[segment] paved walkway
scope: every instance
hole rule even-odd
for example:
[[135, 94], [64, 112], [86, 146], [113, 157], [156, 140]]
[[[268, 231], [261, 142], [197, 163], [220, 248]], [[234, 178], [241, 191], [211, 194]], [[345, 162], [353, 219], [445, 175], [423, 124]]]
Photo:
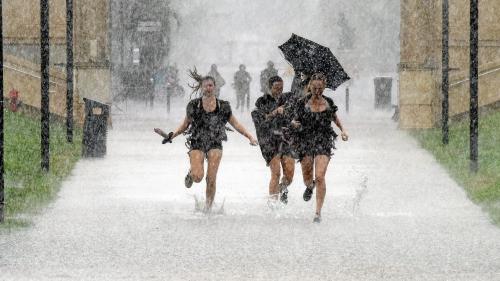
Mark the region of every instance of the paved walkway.
[[[469, 201], [462, 190], [433, 159], [430, 154], [418, 147], [416, 142], [404, 132], [397, 130], [388, 113], [369, 114], [361, 112], [341, 113], [352, 138], [348, 143], [340, 143], [327, 173], [327, 195], [321, 224], [313, 224], [314, 200], [305, 204], [301, 198], [303, 188], [299, 165], [291, 188], [289, 205], [279, 211], [271, 211], [265, 204], [269, 174], [257, 148], [249, 146], [246, 140], [234, 133], [229, 135], [219, 173], [216, 203], [220, 206], [225, 202], [221, 214], [206, 216], [196, 211], [194, 198], [203, 196], [204, 184], [196, 184], [189, 191], [184, 188], [183, 179], [189, 165], [182, 137], [168, 145], [161, 145], [158, 137], [151, 132], [154, 126], [173, 127], [181, 118], [158, 118], [159, 108], [148, 119], [135, 116], [115, 116], [114, 129], [109, 132], [107, 158], [79, 161], [72, 175], [64, 184], [58, 198], [42, 214], [35, 218], [33, 227], [10, 233], [0, 233], [0, 279], [5, 280], [365, 280], [500, 280], [500, 229], [494, 227], [480, 208]], [[242, 116], [243, 123], [249, 124], [248, 116]]]

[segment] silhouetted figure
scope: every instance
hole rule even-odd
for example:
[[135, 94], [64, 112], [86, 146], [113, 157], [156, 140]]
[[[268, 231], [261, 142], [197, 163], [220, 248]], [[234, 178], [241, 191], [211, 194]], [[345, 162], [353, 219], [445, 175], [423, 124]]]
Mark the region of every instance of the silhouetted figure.
[[244, 111], [245, 99], [246, 96], [247, 110], [249, 110], [250, 96], [250, 83], [252, 79], [249, 73], [245, 69], [247, 68], [242, 63], [239, 67], [239, 71], [236, 72], [234, 76], [234, 88], [236, 92], [237, 99], [237, 103], [236, 108], [237, 109], [241, 107], [241, 111]]
[[267, 66], [267, 68], [262, 71], [260, 75], [260, 85], [261, 89], [259, 90], [264, 94], [262, 95], [269, 94], [270, 94], [270, 89], [268, 86], [268, 82], [270, 78], [278, 75], [278, 71], [274, 68], [274, 64], [272, 61], [268, 61]]
[[215, 90], [215, 95], [218, 99], [219, 97], [221, 88], [225, 85], [225, 81], [218, 71], [217, 69], [217, 65], [212, 63], [210, 71], [208, 72], [207, 76], [213, 77], [215, 80], [215, 85], [216, 83]]

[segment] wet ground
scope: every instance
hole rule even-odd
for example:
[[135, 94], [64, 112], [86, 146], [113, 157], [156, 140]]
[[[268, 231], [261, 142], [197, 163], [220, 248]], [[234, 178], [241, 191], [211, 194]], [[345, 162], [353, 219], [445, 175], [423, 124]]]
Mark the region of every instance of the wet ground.
[[[204, 193], [204, 181], [188, 190], [183, 186], [183, 179], [188, 169], [187, 153], [182, 136], [169, 145], [161, 145], [159, 137], [152, 132], [153, 127], [175, 128], [181, 117], [166, 118], [161, 108], [150, 111], [141, 106], [128, 106], [127, 113], [114, 116], [113, 129], [109, 131], [108, 154], [104, 159], [83, 160], [78, 163], [71, 177], [65, 182], [57, 199], [34, 220], [33, 227], [0, 234], [0, 271], [2, 280], [500, 280], [500, 229], [494, 227], [480, 208], [469, 201], [462, 190], [433, 159], [406, 133], [397, 129], [390, 112], [369, 113], [362, 111], [340, 114], [351, 135], [349, 143], [339, 143], [327, 174], [327, 195], [321, 224], [313, 224], [314, 200], [306, 203], [302, 199], [303, 187], [299, 164], [290, 190], [289, 205], [272, 211], [267, 205], [267, 187], [269, 172], [257, 148], [249, 146], [247, 140], [235, 133], [229, 133], [218, 178], [216, 201], [218, 214], [206, 215], [196, 210], [194, 197], [201, 198]], [[235, 111], [235, 115], [250, 126], [249, 116]], [[150, 112], [149, 117], [139, 117], [138, 112]]]

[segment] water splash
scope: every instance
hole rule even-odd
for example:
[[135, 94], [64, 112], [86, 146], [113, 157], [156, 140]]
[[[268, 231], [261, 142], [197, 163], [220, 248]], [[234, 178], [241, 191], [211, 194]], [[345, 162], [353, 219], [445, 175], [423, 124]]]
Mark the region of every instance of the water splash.
[[352, 201], [353, 202], [352, 207], [352, 212], [353, 216], [355, 216], [359, 214], [360, 206], [361, 201], [365, 195], [368, 191], [368, 178], [365, 174], [362, 181], [357, 189], [354, 197]]
[[198, 198], [198, 196], [194, 195], [193, 195], [195, 206], [194, 212], [197, 213], [202, 213], [208, 215], [224, 215], [225, 213], [224, 206], [225, 202], [225, 198], [224, 198], [222, 203], [220, 207], [219, 207], [217, 203], [213, 202], [212, 208], [208, 209], [206, 205], [206, 201], [205, 198]]

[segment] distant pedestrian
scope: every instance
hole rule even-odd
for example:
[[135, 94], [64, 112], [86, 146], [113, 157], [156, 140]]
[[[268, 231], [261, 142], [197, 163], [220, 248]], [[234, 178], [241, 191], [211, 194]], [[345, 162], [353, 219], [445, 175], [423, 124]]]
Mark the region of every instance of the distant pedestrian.
[[221, 88], [225, 85], [226, 82], [218, 71], [217, 69], [217, 65], [212, 63], [210, 71], [208, 72], [207, 76], [213, 77], [215, 80], [216, 85], [215, 88], [215, 94], [216, 98], [219, 98], [220, 96], [220, 92]]
[[246, 99], [247, 106], [247, 110], [249, 110], [250, 96], [250, 83], [252, 79], [249, 73], [245, 70], [246, 68], [244, 64], [241, 64], [238, 71], [234, 74], [234, 88], [236, 92], [237, 102], [236, 109], [241, 108], [241, 112], [244, 110], [245, 100]]
[[206, 200], [205, 211], [210, 211], [214, 200], [216, 189], [216, 180], [218, 169], [222, 156], [222, 141], [227, 141], [226, 126], [228, 122], [241, 134], [245, 136], [249, 140], [251, 145], [257, 145], [257, 141], [238, 121], [233, 115], [229, 102], [215, 98], [215, 78], [208, 76], [202, 77], [197, 73], [196, 70], [190, 72], [191, 76], [196, 82], [193, 86], [193, 93], [197, 93], [201, 91], [202, 96], [194, 99], [188, 103], [184, 120], [176, 130], [167, 134], [157, 127], [153, 130], [164, 138], [163, 143], [170, 142], [176, 137], [186, 131], [187, 141], [189, 148], [190, 169], [185, 178], [185, 186], [188, 188], [192, 187], [193, 181], [199, 183], [203, 179], [204, 173], [204, 159], [207, 159], [208, 165], [206, 173]]
[[166, 80], [165, 86], [167, 101], [167, 112], [170, 113], [171, 105], [171, 98], [176, 95], [176, 90], [177, 92], [178, 87], [180, 87], [179, 83], [178, 70], [177, 68], [174, 64], [173, 66], [169, 66], [167, 67], [165, 80]]
[[267, 66], [267, 68], [262, 71], [260, 75], [260, 83], [261, 89], [260, 89], [263, 94], [263, 95], [270, 94], [270, 89], [268, 86], [268, 82], [270, 78], [278, 75], [278, 71], [274, 68], [274, 64], [272, 61], [268, 61]]

